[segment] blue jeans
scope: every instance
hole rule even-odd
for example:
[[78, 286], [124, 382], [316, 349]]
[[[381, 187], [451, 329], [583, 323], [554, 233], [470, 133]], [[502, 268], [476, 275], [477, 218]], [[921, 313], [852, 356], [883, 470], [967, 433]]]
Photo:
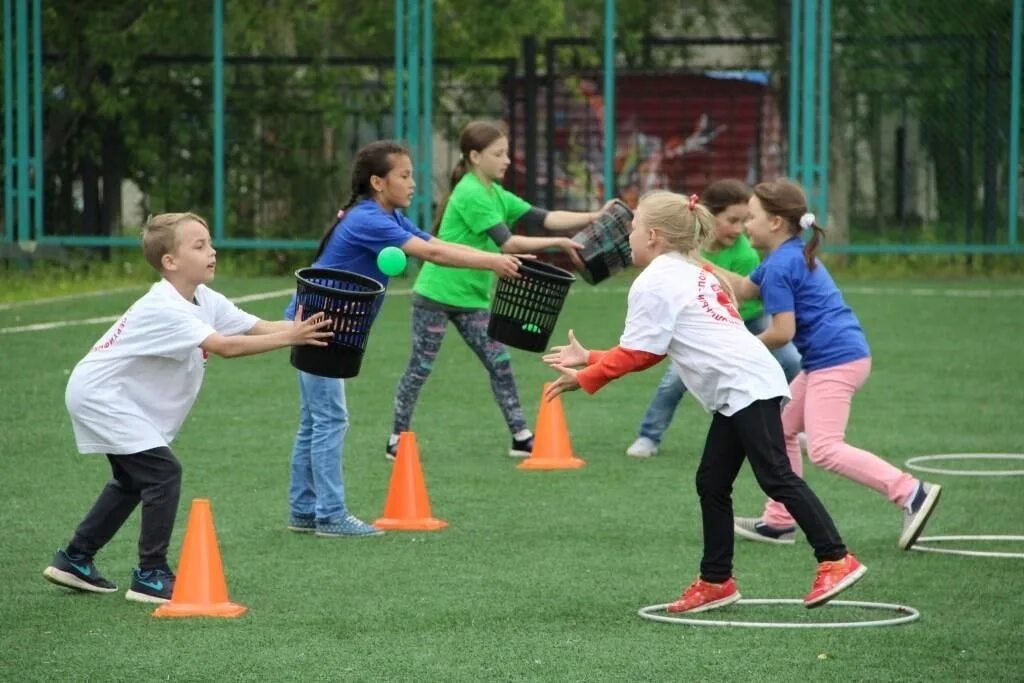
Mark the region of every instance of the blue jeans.
[[300, 419], [291, 460], [290, 509], [292, 516], [313, 517], [320, 523], [333, 523], [348, 514], [342, 472], [342, 450], [348, 422], [343, 380], [323, 377], [299, 371], [298, 376], [300, 399]]
[[[661, 380], [643, 417], [637, 436], [646, 437], [658, 445], [661, 441], [672, 420], [679, 403], [687, 390], [674, 367], [670, 363], [666, 372]], [[791, 342], [771, 352], [782, 367], [788, 383], [801, 371], [801, 356]], [[763, 314], [744, 322], [751, 334], [757, 335], [767, 329], [770, 323], [770, 316]]]

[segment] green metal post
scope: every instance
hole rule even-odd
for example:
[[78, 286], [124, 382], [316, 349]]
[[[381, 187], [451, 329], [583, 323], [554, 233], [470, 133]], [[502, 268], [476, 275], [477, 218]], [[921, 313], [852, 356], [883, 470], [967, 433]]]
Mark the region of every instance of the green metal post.
[[797, 178], [799, 174], [798, 166], [799, 162], [800, 108], [801, 59], [802, 47], [801, 39], [802, 31], [801, 9], [803, 5], [803, 0], [791, 0], [790, 30], [789, 99], [788, 124], [788, 175], [793, 178]]
[[614, 161], [616, 148], [615, 105], [615, 69], [616, 0], [604, 0], [604, 19], [605, 23], [604, 38], [604, 80], [603, 84], [604, 122], [604, 150], [603, 159], [604, 199], [608, 200], [616, 195]]
[[31, 239], [30, 223], [29, 168], [30, 147], [29, 142], [29, 131], [28, 42], [28, 4], [20, 0], [16, 5], [16, 41], [15, 45], [16, 61], [17, 95], [16, 129], [17, 141], [16, 151], [17, 179], [17, 192], [16, 196], [18, 229], [18, 241], [27, 241]]
[[14, 206], [14, 129], [13, 125], [14, 103], [13, 93], [14, 83], [13, 67], [14, 63], [14, 46], [11, 27], [11, 0], [3, 0], [3, 46], [4, 84], [4, 151], [3, 155], [4, 171], [4, 242], [13, 242], [14, 219], [12, 221]]
[[213, 37], [213, 149], [213, 181], [214, 207], [213, 211], [214, 241], [223, 239], [225, 229], [224, 218], [225, 168], [224, 147], [225, 125], [224, 68], [224, 0], [214, 0]]
[[394, 79], [393, 121], [393, 138], [400, 141], [404, 136], [404, 89], [405, 81], [404, 77], [405, 61], [404, 49], [405, 45], [405, 15], [404, 8], [406, 0], [395, 0], [394, 4], [395, 12]]
[[[407, 0], [408, 28], [407, 34], [408, 38], [407, 60], [409, 81], [408, 88], [407, 124], [406, 129], [408, 143], [414, 159], [418, 161], [421, 157], [419, 145], [419, 100], [420, 96], [419, 13], [419, 0]], [[419, 209], [423, 192], [417, 192], [410, 210], [410, 219], [418, 226], [422, 227], [422, 223]]]
[[43, 203], [44, 195], [43, 140], [42, 92], [43, 88], [42, 73], [41, 8], [41, 0], [34, 0], [32, 16], [33, 50], [32, 58], [33, 74], [32, 80], [33, 102], [33, 177], [33, 184], [34, 214], [33, 218], [34, 232], [34, 238], [38, 239], [43, 236]]
[[807, 0], [805, 5], [804, 20], [802, 113], [802, 130], [801, 169], [798, 178], [804, 186], [809, 198], [809, 204], [817, 209], [817, 189], [815, 185], [815, 125], [817, 121], [816, 114], [816, 87], [815, 68], [816, 62], [817, 0]]
[[819, 225], [825, 226], [828, 220], [829, 175], [830, 159], [830, 71], [831, 45], [831, 18], [832, 0], [821, 0], [821, 56], [819, 68], [819, 92], [818, 161], [818, 186], [819, 200], [816, 207]]
[[1022, 66], [1022, 17], [1024, 0], [1014, 0], [1012, 22], [1011, 92], [1010, 101], [1010, 141], [1008, 165], [1009, 169], [1008, 218], [1008, 240], [1011, 245], [1016, 245], [1018, 240], [1018, 229], [1020, 162], [1021, 94]]
[[432, 18], [433, 0], [423, 0], [423, 44], [422, 123], [420, 172], [418, 181], [425, 189], [419, 194], [422, 198], [421, 205], [422, 228], [428, 231], [432, 223], [432, 202], [433, 194], [432, 171], [432, 123], [433, 71], [432, 67], [433, 53], [433, 29]]

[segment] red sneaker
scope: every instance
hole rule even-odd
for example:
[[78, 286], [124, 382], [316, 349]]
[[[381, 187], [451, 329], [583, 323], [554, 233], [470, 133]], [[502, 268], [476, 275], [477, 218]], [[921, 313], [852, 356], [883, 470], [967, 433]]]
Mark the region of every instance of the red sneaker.
[[861, 564], [853, 555], [849, 553], [840, 560], [820, 562], [817, 569], [817, 574], [811, 590], [805, 597], [803, 601], [805, 607], [810, 608], [821, 606], [852, 585], [862, 577], [867, 571], [867, 567]]
[[738, 590], [734, 579], [730, 578], [723, 583], [710, 583], [698, 578], [685, 590], [680, 599], [672, 603], [666, 608], [667, 612], [674, 613], [686, 612], [693, 613], [711, 610], [728, 605], [740, 600], [741, 596]]

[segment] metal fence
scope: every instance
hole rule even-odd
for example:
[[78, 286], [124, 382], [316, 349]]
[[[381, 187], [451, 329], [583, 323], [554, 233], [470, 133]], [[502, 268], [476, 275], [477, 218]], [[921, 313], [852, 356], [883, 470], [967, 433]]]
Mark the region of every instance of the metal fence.
[[[506, 182], [539, 206], [577, 209], [597, 206], [608, 188], [631, 201], [653, 186], [691, 192], [724, 175], [752, 181], [805, 172], [794, 160], [793, 132], [808, 141], [808, 124], [826, 131], [815, 151], [828, 191], [812, 193], [830, 230], [829, 248], [848, 252], [1024, 252], [1016, 230], [1022, 177], [1019, 159], [1021, 0], [949, 0], [941, 5], [920, 0], [782, 0], [764, 5], [775, 32], [753, 37], [653, 37], [619, 42], [614, 66], [604, 62], [598, 37], [525, 40], [520, 56], [468, 62], [434, 60], [432, 160], [419, 190], [439, 201], [456, 158], [458, 130], [473, 117], [507, 120], [514, 162]], [[68, 56], [47, 48], [37, 0], [4, 0], [4, 243], [114, 246], [137, 243], [136, 231], [147, 213], [187, 209], [222, 217], [215, 236], [223, 247], [310, 247], [348, 193], [347, 178], [355, 149], [394, 131], [395, 67], [392, 59], [219, 55], [215, 40], [211, 54], [145, 56], [108, 86], [121, 88], [117, 114], [87, 108], [72, 130], [63, 131], [53, 112], [65, 107]], [[604, 88], [613, 82], [614, 140], [606, 140]], [[804, 91], [810, 82], [826, 94], [816, 99]]]

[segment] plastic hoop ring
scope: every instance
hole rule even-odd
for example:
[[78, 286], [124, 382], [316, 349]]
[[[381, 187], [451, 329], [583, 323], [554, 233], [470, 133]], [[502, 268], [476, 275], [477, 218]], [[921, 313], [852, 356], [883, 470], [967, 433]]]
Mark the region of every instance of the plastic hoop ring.
[[963, 454], [947, 454], [918, 456], [906, 460], [905, 464], [908, 468], [928, 473], [961, 476], [982, 476], [993, 477], [1024, 476], [1024, 469], [1016, 470], [954, 470], [942, 468], [922, 466], [917, 463], [937, 461], [958, 460], [1003, 460], [1024, 461], [1024, 454], [1002, 453], [965, 453]]
[[[775, 622], [761, 622], [705, 619], [680, 616], [674, 617], [655, 613], [666, 608], [668, 604], [653, 605], [641, 608], [638, 612], [639, 617], [660, 622], [686, 625], [755, 628], [791, 628], [814, 629], [848, 628], [893, 626], [913, 622], [920, 618], [920, 613], [917, 609], [905, 605], [856, 601], [832, 600], [825, 607], [857, 607], [870, 609], [895, 611], [901, 615], [893, 618], [865, 621], [821, 623]], [[750, 599], [744, 598], [734, 604], [739, 605], [804, 605], [801, 599]]]
[[965, 541], [1024, 541], [1024, 535], [946, 535], [940, 536], [920, 537], [910, 549], [918, 551], [975, 557], [984, 557], [1003, 558], [1024, 559], [1024, 552], [975, 551], [957, 548], [935, 548], [920, 544]]

